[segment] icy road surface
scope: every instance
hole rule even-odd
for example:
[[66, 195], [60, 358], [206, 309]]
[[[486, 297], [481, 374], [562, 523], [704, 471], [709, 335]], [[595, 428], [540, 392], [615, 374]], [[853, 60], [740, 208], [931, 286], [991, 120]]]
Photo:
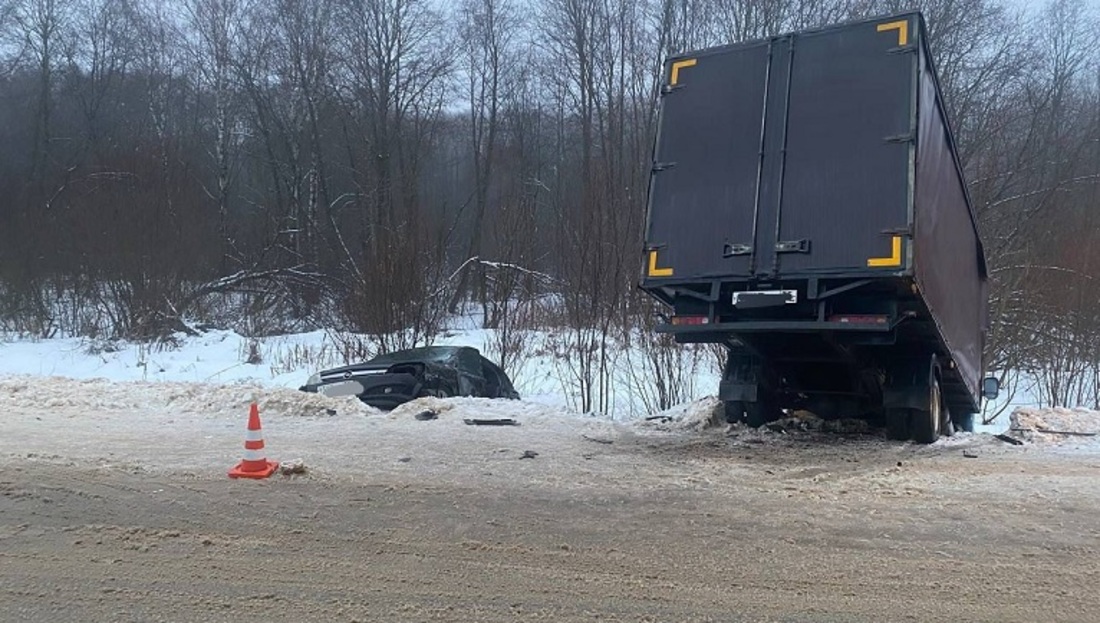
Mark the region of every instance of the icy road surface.
[[[383, 414], [356, 402], [248, 385], [137, 383], [12, 377], [0, 379], [0, 621], [518, 621], [1090, 621], [1100, 612], [1100, 522], [1100, 454], [1092, 437], [1010, 446], [985, 435], [959, 436], [928, 447], [886, 441], [879, 436], [792, 432], [784, 434], [710, 426], [717, 402], [701, 400], [649, 421], [614, 423], [524, 402], [461, 399], [417, 401]], [[309, 472], [256, 482], [231, 481], [224, 473], [240, 459], [249, 400], [258, 397], [269, 459], [302, 459]], [[519, 426], [470, 427], [464, 418], [518, 420]], [[413, 416], [430, 408], [439, 418], [422, 422]]]

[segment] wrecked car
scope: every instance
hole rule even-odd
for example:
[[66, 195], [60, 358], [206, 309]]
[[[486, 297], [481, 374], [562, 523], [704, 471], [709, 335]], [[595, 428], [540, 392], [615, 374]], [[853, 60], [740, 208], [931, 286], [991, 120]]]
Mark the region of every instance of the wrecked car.
[[464, 396], [517, 399], [519, 395], [502, 369], [481, 355], [477, 348], [458, 346], [428, 346], [399, 351], [378, 356], [365, 362], [322, 371], [311, 376], [299, 390], [331, 396], [356, 396], [369, 405], [386, 411], [418, 397], [445, 397]]

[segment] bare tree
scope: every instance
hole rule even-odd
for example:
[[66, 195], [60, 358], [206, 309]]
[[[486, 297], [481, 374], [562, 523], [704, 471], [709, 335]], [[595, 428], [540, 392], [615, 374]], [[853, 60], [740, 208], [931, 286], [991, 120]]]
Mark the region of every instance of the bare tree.
[[[470, 154], [473, 166], [474, 189], [473, 194], [473, 215], [469, 227], [469, 240], [465, 250], [466, 258], [480, 257], [482, 253], [486, 214], [489, 206], [491, 188], [493, 184], [501, 122], [500, 117], [502, 103], [514, 85], [519, 68], [518, 31], [522, 23], [517, 9], [510, 0], [464, 0], [459, 9], [462, 64], [466, 85], [466, 98], [469, 108]], [[488, 313], [485, 271], [481, 270], [464, 271], [454, 294], [451, 307], [465, 295], [470, 275], [477, 275], [475, 287], [484, 313], [483, 324], [492, 325]]]
[[217, 206], [219, 235], [227, 257], [233, 246], [233, 234], [230, 221], [231, 186], [233, 182], [238, 140], [235, 136], [240, 114], [234, 69], [244, 45], [243, 34], [246, 29], [245, 19], [248, 12], [247, 0], [188, 0], [182, 4], [183, 16], [187, 21], [188, 28], [179, 39], [185, 43], [192, 56], [196, 73], [212, 98], [213, 111], [212, 118], [214, 132], [212, 157], [215, 171], [215, 189], [209, 193]]
[[53, 126], [55, 72], [65, 56], [72, 39], [66, 38], [71, 25], [73, 4], [68, 0], [21, 0], [8, 5], [5, 25], [0, 27], [0, 40], [18, 50], [17, 57], [34, 66], [37, 74], [37, 87], [35, 107], [33, 152], [30, 161], [30, 179], [42, 181], [50, 155]]
[[353, 260], [352, 313], [363, 326], [383, 337], [416, 324], [410, 339], [422, 339], [445, 305], [434, 300], [443, 271], [442, 252], [431, 244], [436, 235], [427, 219], [420, 192], [421, 166], [433, 142], [449, 87], [453, 45], [445, 35], [443, 17], [428, 4], [419, 0], [345, 0], [339, 7], [340, 41], [346, 51], [338, 70], [346, 79], [339, 85], [346, 128], [346, 165], [358, 190], [352, 204], [359, 212], [359, 251], [349, 251]]

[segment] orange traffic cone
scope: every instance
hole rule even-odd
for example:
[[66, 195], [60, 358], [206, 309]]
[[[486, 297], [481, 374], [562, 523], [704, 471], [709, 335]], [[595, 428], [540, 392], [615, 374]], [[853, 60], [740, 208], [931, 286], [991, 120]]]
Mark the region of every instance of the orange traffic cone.
[[262, 479], [271, 476], [278, 467], [279, 463], [266, 460], [263, 452], [264, 446], [259, 415], [258, 405], [255, 400], [251, 403], [245, 445], [244, 457], [242, 461], [228, 472], [230, 478], [243, 478]]

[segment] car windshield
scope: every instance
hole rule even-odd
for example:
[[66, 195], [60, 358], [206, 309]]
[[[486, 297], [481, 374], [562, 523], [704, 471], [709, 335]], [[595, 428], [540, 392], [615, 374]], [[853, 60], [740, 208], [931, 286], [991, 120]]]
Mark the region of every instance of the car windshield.
[[446, 362], [454, 360], [464, 348], [452, 346], [429, 346], [409, 349], [381, 355], [369, 361], [368, 363], [389, 365], [410, 362]]

